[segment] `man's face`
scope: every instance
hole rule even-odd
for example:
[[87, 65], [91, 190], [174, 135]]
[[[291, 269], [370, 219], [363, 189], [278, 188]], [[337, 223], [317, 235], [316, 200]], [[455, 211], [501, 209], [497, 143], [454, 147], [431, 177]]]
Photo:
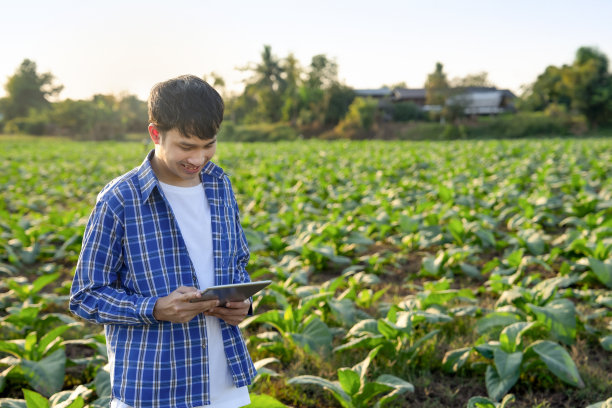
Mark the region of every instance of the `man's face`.
[[187, 187], [194, 186], [200, 183], [199, 174], [203, 167], [214, 155], [216, 151], [216, 135], [213, 139], [204, 140], [194, 137], [185, 137], [176, 129], [172, 129], [162, 134], [155, 131], [150, 135], [155, 144], [155, 153], [152, 162], [153, 169], [159, 180], [165, 183], [178, 186]]

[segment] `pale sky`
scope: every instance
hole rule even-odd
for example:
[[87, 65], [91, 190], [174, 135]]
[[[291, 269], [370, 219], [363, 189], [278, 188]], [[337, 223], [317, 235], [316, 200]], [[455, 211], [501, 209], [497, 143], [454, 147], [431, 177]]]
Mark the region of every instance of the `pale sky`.
[[5, 96], [4, 85], [25, 57], [37, 62], [39, 73], [51, 72], [65, 88], [58, 98], [86, 99], [97, 93], [131, 93], [145, 100], [153, 83], [186, 73], [202, 76], [213, 71], [222, 76], [231, 90], [240, 91], [248, 74], [236, 69], [259, 61], [264, 45], [270, 45], [274, 55], [282, 59], [292, 52], [304, 67], [314, 55], [324, 54], [338, 63], [340, 80], [353, 88], [374, 88], [403, 81], [410, 87], [421, 88], [438, 61], [442, 63], [449, 79], [486, 71], [494, 85], [519, 93], [522, 85], [531, 83], [549, 65], [571, 64], [579, 46], [594, 46], [612, 59], [612, 0], [517, 0], [511, 1], [489, 0], [374, 0], [312, 0], [308, 1], [272, 0], [173, 0], [169, 1], [117, 0], [94, 1], [74, 0], [0, 0], [0, 96]]

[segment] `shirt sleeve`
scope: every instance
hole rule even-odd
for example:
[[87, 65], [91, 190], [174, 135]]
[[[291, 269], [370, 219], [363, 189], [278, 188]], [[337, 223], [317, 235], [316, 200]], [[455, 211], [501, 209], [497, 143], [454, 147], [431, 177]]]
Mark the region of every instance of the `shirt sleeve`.
[[105, 324], [141, 325], [157, 323], [153, 315], [153, 309], [158, 297], [147, 297], [135, 294], [128, 294], [120, 285], [118, 272], [122, 267], [124, 262], [122, 244], [124, 232], [124, 228], [119, 218], [109, 207], [105, 201], [99, 201], [89, 219], [85, 232], [81, 251], [76, 268], [72, 286], [69, 307], [74, 314], [94, 323]]

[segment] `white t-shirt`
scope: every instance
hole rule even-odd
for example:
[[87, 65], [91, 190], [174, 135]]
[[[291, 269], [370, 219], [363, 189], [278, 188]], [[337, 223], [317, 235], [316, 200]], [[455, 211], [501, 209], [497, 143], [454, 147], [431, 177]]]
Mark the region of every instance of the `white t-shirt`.
[[[199, 184], [193, 187], [180, 187], [160, 182], [161, 187], [169, 203], [176, 218], [183, 238], [186, 244], [189, 255], [194, 266], [200, 289], [204, 289], [215, 284], [213, 249], [210, 207], [203, 186]], [[227, 362], [219, 319], [213, 316], [205, 316], [208, 345], [210, 389], [211, 404], [204, 407], [209, 408], [235, 408], [250, 404], [248, 390], [246, 386], [238, 388], [234, 385]], [[114, 398], [110, 408], [131, 408], [125, 404]]]

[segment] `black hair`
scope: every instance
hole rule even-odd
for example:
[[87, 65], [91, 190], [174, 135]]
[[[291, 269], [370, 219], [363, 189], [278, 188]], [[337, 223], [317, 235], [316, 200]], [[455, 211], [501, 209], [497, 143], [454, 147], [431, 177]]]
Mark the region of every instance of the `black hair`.
[[156, 84], [151, 90], [148, 103], [149, 122], [155, 125], [161, 133], [175, 128], [185, 137], [195, 136], [203, 140], [212, 139], [217, 133], [223, 119], [224, 103], [219, 93], [204, 80], [193, 75], [184, 75]]

